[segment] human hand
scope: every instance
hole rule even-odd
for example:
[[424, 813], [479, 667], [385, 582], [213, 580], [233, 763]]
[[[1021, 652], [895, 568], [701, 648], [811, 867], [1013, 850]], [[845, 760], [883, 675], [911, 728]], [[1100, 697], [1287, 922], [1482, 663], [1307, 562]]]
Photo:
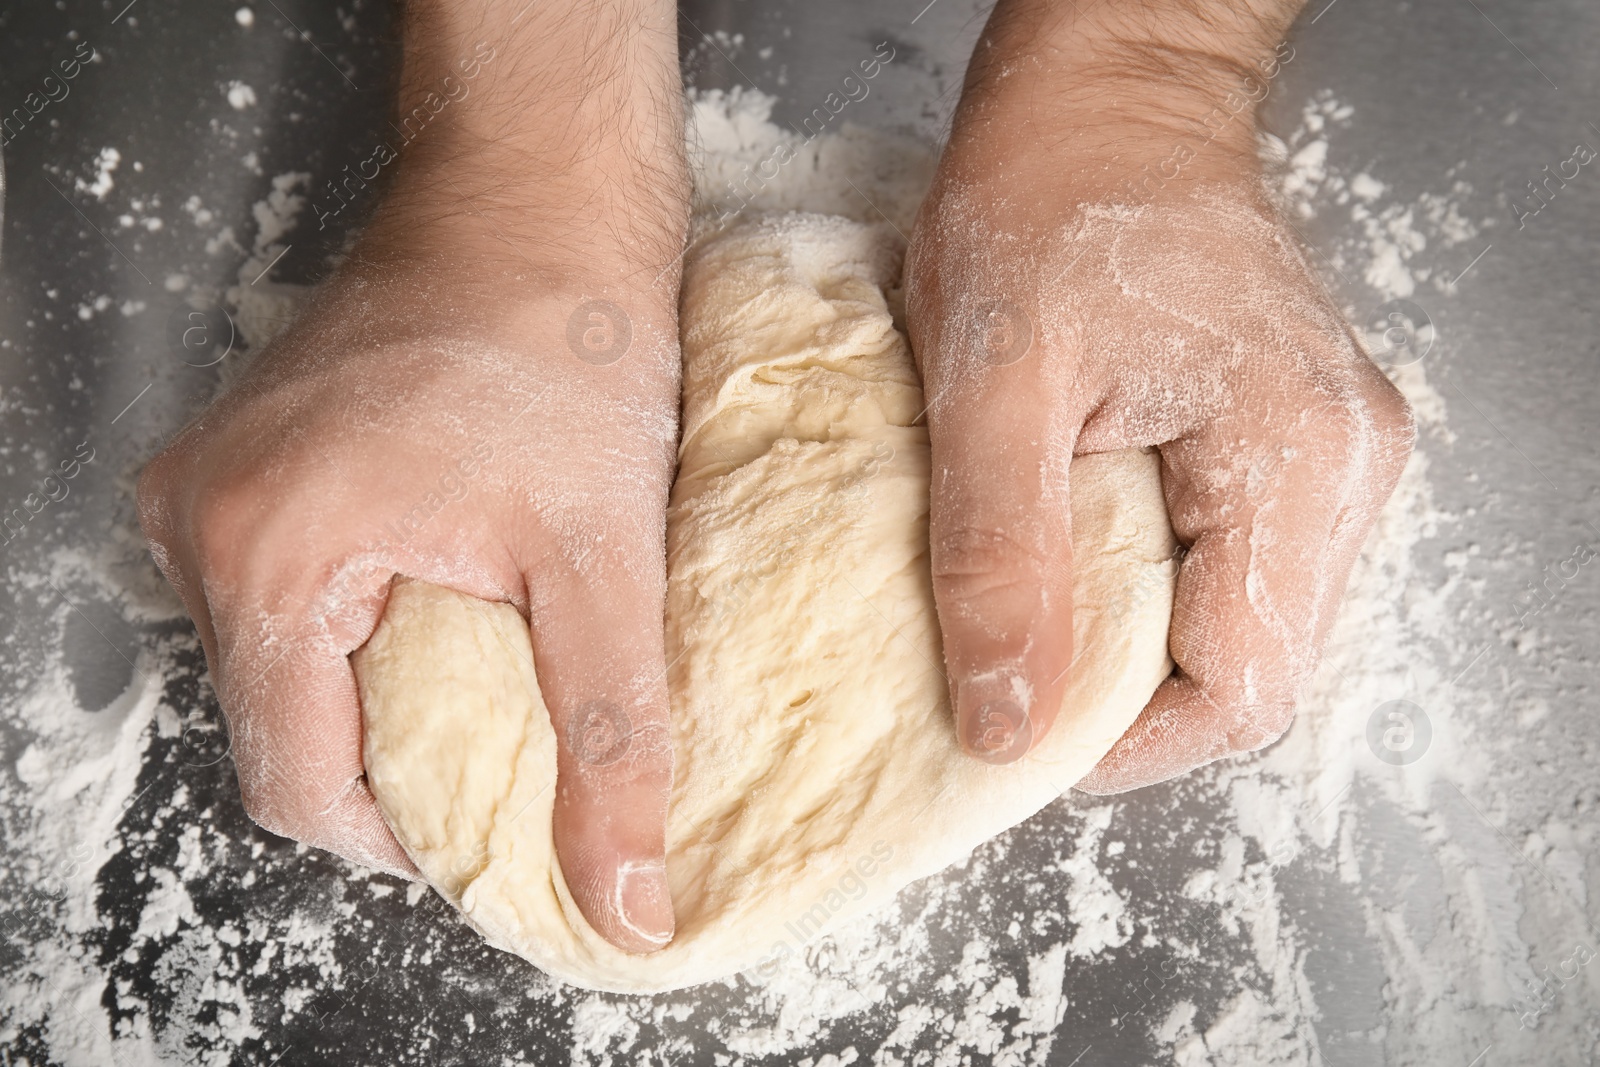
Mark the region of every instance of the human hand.
[[1173, 528], [1184, 547], [1168, 644], [1176, 667], [1126, 734], [1078, 787], [1103, 794], [1151, 784], [1231, 754], [1259, 749], [1282, 735], [1317, 661], [1356, 556], [1408, 458], [1414, 435], [1406, 402], [1363, 352], [1277, 216], [1259, 177], [1247, 79], [1271, 80], [1279, 41], [1298, 3], [1216, 4], [1198, 20], [1190, 3], [1105, 3], [1080, 17], [1075, 7], [1002, 0], [976, 52], [957, 120], [907, 255], [908, 323], [926, 387], [933, 466], [931, 541], [934, 584], [961, 740], [972, 754], [999, 764], [1019, 758], [1055, 719], [1072, 657], [1072, 577], [1069, 461], [1074, 454], [1155, 445]]
[[[344, 267], [231, 391], [182, 432], [145, 470], [139, 488], [141, 519], [154, 556], [194, 617], [229, 728], [245, 809], [264, 828], [394, 873], [416, 876], [363, 780], [361, 709], [348, 656], [377, 628], [395, 574], [514, 604], [528, 613], [539, 682], [559, 739], [554, 833], [566, 880], [591, 926], [622, 949], [645, 953], [670, 940], [674, 921], [664, 873], [664, 822], [671, 775], [662, 621], [665, 583], [664, 515], [675, 459], [679, 382], [675, 261], [688, 222], [673, 7], [649, 0], [621, 34], [635, 78], [597, 89], [556, 118], [587, 154], [579, 160], [546, 129], [504, 130], [506, 97], [548, 89], [526, 75], [559, 76], [539, 59], [565, 25], [602, 37], [606, 24], [533, 12], [500, 45], [532, 51], [483, 70], [472, 92], [402, 157], [393, 189]], [[464, 6], [443, 4], [407, 56], [408, 81], [425, 86], [438, 80], [432, 58], [473, 53], [472, 40], [449, 32]], [[592, 752], [592, 727], [622, 725], [627, 743]]]

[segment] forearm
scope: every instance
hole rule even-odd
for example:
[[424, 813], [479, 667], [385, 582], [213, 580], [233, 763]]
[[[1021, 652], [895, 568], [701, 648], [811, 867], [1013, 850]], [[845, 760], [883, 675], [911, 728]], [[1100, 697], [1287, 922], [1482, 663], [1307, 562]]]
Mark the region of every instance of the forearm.
[[687, 193], [674, 5], [670, 0], [581, 0], [555, 5], [525, 0], [411, 0], [403, 14], [404, 58], [394, 133], [396, 180], [372, 230], [371, 243], [389, 247], [418, 244], [435, 232], [452, 244], [482, 234], [499, 246], [535, 243], [540, 253], [575, 265], [616, 254], [642, 263], [676, 256], [685, 224]]
[[1062, 158], [1082, 162], [1085, 170], [1132, 169], [1161, 160], [1178, 139], [1187, 139], [1197, 155], [1204, 144], [1207, 158], [1196, 161], [1190, 176], [1212, 170], [1218, 174], [1252, 156], [1256, 109], [1293, 51], [1281, 43], [1304, 0], [1110, 0], [1075, 4], [1054, 0], [999, 0], [966, 78], [969, 105], [961, 121], [984, 123], [992, 116], [1016, 126], [1018, 113], [1026, 115], [1016, 136], [1034, 136], [1060, 147]]

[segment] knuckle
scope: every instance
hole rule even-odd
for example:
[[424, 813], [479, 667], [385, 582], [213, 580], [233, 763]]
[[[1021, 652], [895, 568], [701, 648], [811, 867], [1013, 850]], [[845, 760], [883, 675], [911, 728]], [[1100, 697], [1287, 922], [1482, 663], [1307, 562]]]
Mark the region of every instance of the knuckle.
[[1336, 458], [1339, 466], [1354, 463], [1367, 465], [1391, 479], [1382, 486], [1385, 495], [1412, 452], [1416, 436], [1415, 420], [1411, 407], [1399, 390], [1375, 367], [1371, 376], [1337, 399], [1322, 405], [1317, 415], [1318, 435], [1330, 458]]
[[136, 486], [135, 498], [142, 529], [149, 535], [165, 531], [170, 502], [177, 479], [174, 469], [176, 462], [170, 449], [160, 453], [150, 460], [140, 473]]
[[287, 779], [274, 772], [272, 766], [259, 763], [252, 769], [247, 758], [240, 768], [240, 793], [242, 806], [247, 816], [260, 827], [276, 835], [315, 845], [326, 838], [329, 825], [328, 812], [338, 805], [338, 791], [329, 789], [325, 783], [312, 776], [297, 776]]
[[226, 675], [220, 680], [219, 693], [227, 713], [233, 745], [232, 752], [242, 807], [249, 818], [263, 828], [283, 836], [291, 836], [291, 822], [283, 802], [284, 798], [293, 796], [295, 791], [284, 789], [270, 735], [265, 736], [256, 717], [240, 714], [235, 702], [224, 695], [230, 687]]
[[1386, 379], [1382, 378], [1364, 402], [1371, 434], [1376, 438], [1377, 452], [1381, 464], [1386, 471], [1392, 471], [1396, 477], [1414, 448], [1417, 433], [1414, 412], [1400, 390]]
[[1256, 751], [1280, 739], [1294, 721], [1295, 707], [1291, 701], [1273, 701], [1266, 703], [1249, 703], [1236, 705], [1228, 737], [1229, 744], [1233, 751], [1241, 753]]
[[167, 466], [171, 463], [168, 452], [164, 451], [151, 458], [141, 471], [136, 484], [136, 498], [142, 512], [145, 508], [156, 503], [166, 490], [168, 478]]
[[1021, 630], [1037, 617], [1045, 590], [1059, 583], [1067, 571], [1061, 567], [1052, 573], [1038, 550], [1012, 533], [992, 528], [962, 525], [939, 538], [932, 553], [932, 575], [934, 591], [946, 630], [947, 648], [963, 648], [971, 638], [981, 643], [1007, 634], [1006, 640], [1021, 639]]
[[1348, 457], [1356, 453], [1370, 432], [1370, 424], [1365, 414], [1366, 403], [1359, 395], [1349, 394], [1326, 400], [1318, 407], [1316, 420], [1317, 434], [1335, 456]]
[[261, 828], [280, 836], [295, 838], [300, 836], [298, 823], [279, 801], [277, 790], [270, 786], [250, 783], [241, 774], [240, 789], [241, 803], [246, 815]]
[[941, 531], [935, 539], [932, 548], [932, 574], [936, 582], [979, 583], [986, 581], [998, 584], [1008, 584], [1026, 577], [1036, 577], [1045, 573], [1041, 556], [1034, 548], [1010, 531], [998, 527], [961, 524]]

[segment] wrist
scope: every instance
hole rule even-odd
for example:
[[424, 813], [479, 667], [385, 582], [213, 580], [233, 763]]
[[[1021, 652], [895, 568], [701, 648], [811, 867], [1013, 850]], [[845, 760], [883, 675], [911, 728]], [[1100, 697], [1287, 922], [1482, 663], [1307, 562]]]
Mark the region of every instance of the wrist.
[[677, 64], [676, 10], [670, 0], [578, 0], [566, 5], [527, 4], [526, 0], [412, 0], [404, 15], [405, 56], [386, 162], [393, 163], [393, 182], [363, 241], [364, 253], [404, 258], [459, 249], [463, 258], [483, 258], [526, 270], [530, 259], [558, 272], [619, 258], [628, 270], [653, 277], [679, 254], [687, 226], [688, 180], [683, 151], [682, 93]]
[[1303, 0], [1103, 0], [1080, 15], [1080, 7], [1047, 0], [1001, 0], [975, 53], [956, 130], [976, 125], [985, 141], [1001, 136], [1050, 146], [1066, 180], [1152, 192], [1177, 179], [1236, 181], [1256, 174], [1256, 111], [1295, 52], [1282, 40]]

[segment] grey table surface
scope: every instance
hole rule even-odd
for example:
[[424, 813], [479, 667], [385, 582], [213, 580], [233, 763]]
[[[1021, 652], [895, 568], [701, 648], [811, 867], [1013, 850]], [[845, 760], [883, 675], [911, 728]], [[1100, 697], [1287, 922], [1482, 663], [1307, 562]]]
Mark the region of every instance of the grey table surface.
[[[241, 843], [209, 884], [189, 887], [195, 910], [210, 922], [229, 915], [284, 917], [345, 893], [343, 864], [260, 831], [241, 813], [221, 723], [185, 623], [143, 623], [116, 587], [87, 580], [38, 581], [63, 550], [127, 559], [128, 583], [142, 583], [130, 488], [140, 465], [213, 394], [219, 369], [190, 366], [169, 341], [170, 316], [233, 285], [245, 250], [208, 254], [200, 229], [177, 224], [189, 195], [244, 234], [275, 173], [309, 171], [313, 189], [359, 157], [381, 128], [394, 84], [393, 14], [383, 3], [265, 0], [243, 34], [230, 2], [67, 0], [0, 11], [0, 102], [8, 112], [82, 41], [98, 53], [71, 87], [5, 142], [5, 219], [0, 261], [0, 501], [19, 501], [84, 441], [94, 449], [65, 500], [49, 506], [3, 549], [7, 608], [0, 615], [0, 677], [8, 694], [25, 693], [44, 663], [64, 655], [79, 708], [103, 709], [135, 682], [142, 649], [183, 648], [163, 698], [185, 715], [186, 732], [150, 742], [138, 794], [121, 817], [125, 848], [100, 870], [99, 928], [83, 942], [107, 976], [148, 1000], [151, 1025], [181, 1035], [191, 1026], [166, 983], [161, 943], [132, 939], [146, 893], [139, 870], [170, 859], [191, 824]], [[1480, 545], [1460, 666], [1481, 655], [1466, 686], [1508, 711], [1534, 698], [1555, 706], [1523, 741], [1540, 774], [1489, 783], [1505, 827], [1536, 827], [1554, 810], [1594, 815], [1599, 741], [1596, 588], [1592, 569], [1569, 583], [1537, 649], [1517, 648], [1505, 625], [1526, 584], [1580, 543], [1600, 545], [1600, 329], [1600, 175], [1589, 169], [1522, 231], [1509, 206], [1578, 140], [1600, 145], [1600, 6], [1575, 0], [1316, 1], [1295, 31], [1296, 59], [1272, 91], [1268, 123], [1291, 127], [1305, 102], [1326, 89], [1361, 114], [1336, 146], [1346, 160], [1405, 190], [1440, 189], [1465, 179], [1468, 214], [1500, 223], [1434, 264], [1460, 282], [1416, 295], [1439, 332], [1428, 373], [1450, 405], [1451, 444], [1431, 449], [1430, 480], [1439, 505], [1458, 517], [1447, 534], [1423, 545], [1422, 587], [1445, 581], [1447, 553]], [[245, 980], [258, 1034], [235, 1044], [174, 1040], [173, 1061], [262, 1063], [549, 1062], [566, 1054], [569, 1021], [559, 1007], [533, 1018], [507, 1009], [528, 982], [523, 967], [434, 913], [363, 893], [336, 937], [340, 958], [385, 961], [360, 989], [328, 987], [286, 965]], [[753, 84], [778, 96], [777, 121], [796, 122], [833, 88], [849, 59], [889, 39], [900, 56], [851, 118], [935, 138], [953, 105], [985, 9], [971, 0], [849, 3], [725, 0], [683, 7], [686, 76], [702, 87]], [[1323, 1063], [1381, 1063], [1379, 1049], [1352, 1036], [1408, 1023], [1384, 1017], [1384, 963], [1358, 915], [1357, 900], [1426, 891], [1383, 873], [1358, 887], [1310, 875], [1284, 892], [1310, 934], [1306, 973], [1317, 997]], [[1131, 1065], [1160, 1059], [1149, 1033], [1116, 1025], [1115, 993], [1148, 963], [1133, 943], [1069, 974], [1070, 1003], [1051, 1062]], [[1122, 800], [1116, 818], [1131, 849], [1203, 849], [1220, 801], [1193, 780], [1145, 789]], [[359, 216], [350, 212], [326, 232], [301, 226], [271, 277], [306, 284], [319, 278]], [[1057, 849], [1071, 815], [1047, 813], [1013, 834], [1014, 856]], [[886, 1030], [878, 1018], [830, 1032], [809, 1055], [871, 1046]], [[9, 1034], [5, 1062], [54, 1063], [36, 1026]], [[114, 195], [103, 202], [84, 190], [105, 145], [122, 151]], [[1360, 315], [1382, 302], [1375, 289], [1331, 271], [1328, 284]], [[413, 923], [429, 923], [434, 966], [400, 965]], [[1330, 248], [1350, 237], [1333, 213], [1305, 224], [1310, 244]], [[9, 775], [28, 740], [8, 719], [0, 734], [0, 775]], [[141, 197], [169, 221], [158, 231], [118, 221]], [[281, 1007], [288, 986], [311, 986], [316, 1024]], [[225, 96], [234, 80], [253, 86], [260, 102], [241, 112]], [[988, 871], [993, 909], [1009, 908], [1002, 873]], [[17, 900], [28, 891], [15, 872], [0, 874], [0, 891]], [[1194, 979], [1198, 987], [1229, 982], [1221, 966]], [[79, 313], [87, 293], [110, 295], [108, 306]], [[1215, 942], [1219, 960], [1241, 950], [1225, 932]], [[20, 958], [10, 942], [0, 945], [0, 974]], [[1583, 856], [1582, 878], [1600, 886], [1594, 855]], [[1139, 877], [1180, 879], [1156, 860]], [[1227, 998], [1227, 988], [1212, 988], [1202, 1013]], [[676, 1062], [711, 1062], [709, 1048]], [[1406, 846], [1447, 850], [1449, 839]]]

